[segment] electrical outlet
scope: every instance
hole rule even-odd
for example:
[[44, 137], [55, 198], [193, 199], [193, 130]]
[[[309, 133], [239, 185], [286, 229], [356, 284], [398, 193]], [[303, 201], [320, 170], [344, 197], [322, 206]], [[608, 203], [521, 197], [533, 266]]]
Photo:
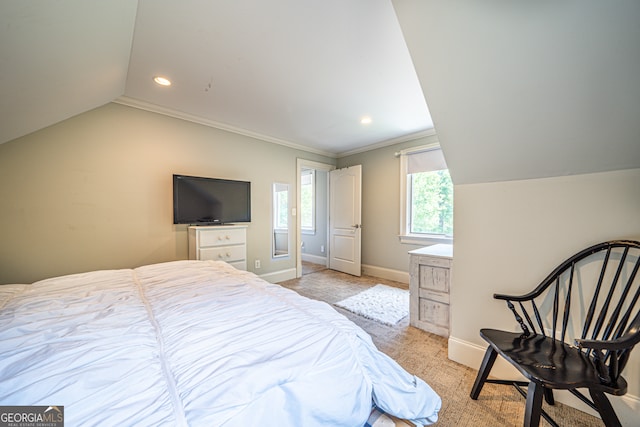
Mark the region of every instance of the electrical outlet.
[[320, 250], [321, 253], [324, 253], [325, 252], [325, 248], [324, 245], [321, 245]]
[[260, 269], [261, 267], [261, 261], [259, 260], [255, 260], [255, 267], [256, 269]]

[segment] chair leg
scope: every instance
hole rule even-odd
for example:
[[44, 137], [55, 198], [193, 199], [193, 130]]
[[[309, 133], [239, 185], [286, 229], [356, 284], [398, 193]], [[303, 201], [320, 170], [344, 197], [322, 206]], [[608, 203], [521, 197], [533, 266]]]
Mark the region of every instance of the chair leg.
[[544, 393], [544, 389], [542, 385], [538, 384], [533, 381], [529, 382], [526, 400], [525, 412], [524, 427], [537, 427], [539, 426], [542, 409], [542, 401]]
[[553, 393], [553, 390], [548, 388], [544, 388], [544, 394], [545, 400], [548, 404], [552, 406], [555, 405], [555, 401]]
[[614, 410], [609, 401], [603, 392], [589, 389], [589, 392], [594, 403], [598, 409], [598, 413], [599, 412], [604, 423], [608, 427], [620, 427], [622, 426]]
[[493, 347], [489, 346], [487, 349], [475, 381], [471, 391], [470, 396], [473, 400], [477, 400], [478, 397], [497, 357], [497, 353]]

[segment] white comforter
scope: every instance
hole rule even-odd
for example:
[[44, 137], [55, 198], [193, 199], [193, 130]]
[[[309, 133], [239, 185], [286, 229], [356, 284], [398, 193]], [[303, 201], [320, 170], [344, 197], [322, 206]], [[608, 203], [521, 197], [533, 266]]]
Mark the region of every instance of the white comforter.
[[307, 299], [287, 289], [266, 282], [251, 273], [241, 272], [220, 261], [178, 261], [125, 270], [99, 271], [44, 280], [30, 285], [0, 285], [0, 405], [64, 405], [66, 425], [205, 426], [363, 426], [370, 412], [372, 401], [385, 411], [418, 424], [435, 423], [441, 400], [424, 381], [407, 373], [397, 363], [376, 349], [368, 335], [325, 303]]

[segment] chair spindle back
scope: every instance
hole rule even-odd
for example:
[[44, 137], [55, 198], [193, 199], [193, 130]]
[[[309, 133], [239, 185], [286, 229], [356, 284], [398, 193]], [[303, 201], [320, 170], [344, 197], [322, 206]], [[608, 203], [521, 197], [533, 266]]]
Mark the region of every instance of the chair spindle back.
[[[624, 336], [629, 330], [631, 324], [640, 318], [640, 279], [638, 272], [640, 265], [640, 242], [619, 240], [598, 244], [584, 250], [563, 262], [533, 291], [521, 297], [507, 297], [503, 295], [494, 295], [499, 299], [504, 299], [526, 336], [538, 334], [574, 345], [580, 340], [615, 340]], [[605, 381], [616, 379], [628, 360], [631, 348], [602, 352], [595, 349], [582, 350], [595, 361]]]

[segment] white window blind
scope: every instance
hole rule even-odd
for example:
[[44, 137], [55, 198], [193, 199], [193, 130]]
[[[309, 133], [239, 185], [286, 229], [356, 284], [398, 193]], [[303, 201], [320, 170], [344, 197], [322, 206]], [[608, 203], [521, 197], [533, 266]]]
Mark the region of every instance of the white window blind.
[[441, 148], [433, 148], [420, 151], [406, 153], [407, 159], [407, 174], [435, 171], [447, 169], [447, 167]]

